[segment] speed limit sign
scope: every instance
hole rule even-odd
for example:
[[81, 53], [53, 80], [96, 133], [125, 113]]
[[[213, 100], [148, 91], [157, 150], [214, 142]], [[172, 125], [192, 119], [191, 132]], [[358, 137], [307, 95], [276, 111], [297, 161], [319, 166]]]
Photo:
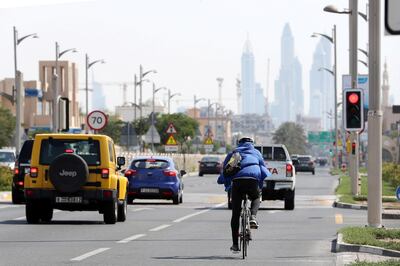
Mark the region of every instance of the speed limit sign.
[[107, 124], [107, 118], [106, 114], [101, 111], [95, 110], [88, 114], [87, 119], [87, 125], [93, 130], [100, 130], [104, 128]]

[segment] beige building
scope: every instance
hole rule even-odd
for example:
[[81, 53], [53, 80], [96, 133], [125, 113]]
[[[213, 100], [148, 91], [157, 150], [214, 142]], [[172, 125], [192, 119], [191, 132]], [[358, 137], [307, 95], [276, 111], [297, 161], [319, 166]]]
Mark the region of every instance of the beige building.
[[[58, 84], [59, 92], [62, 97], [67, 97], [70, 101], [70, 119], [69, 123], [71, 128], [81, 128], [81, 126], [84, 122], [83, 116], [80, 115], [78, 97], [79, 90], [78, 83], [78, 71], [77, 66], [75, 63], [67, 61], [58, 61], [58, 74], [59, 72]], [[55, 61], [39, 61], [39, 79], [42, 85], [43, 99], [42, 97], [43, 112], [42, 116], [36, 122], [38, 124], [50, 126], [52, 121], [51, 119], [52, 109], [51, 107], [54, 95], [54, 82], [53, 74], [55, 70]]]

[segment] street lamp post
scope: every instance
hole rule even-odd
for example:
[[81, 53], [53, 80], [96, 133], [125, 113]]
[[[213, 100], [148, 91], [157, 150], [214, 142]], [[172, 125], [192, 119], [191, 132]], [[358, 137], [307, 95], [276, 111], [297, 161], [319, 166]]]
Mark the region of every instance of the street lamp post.
[[211, 109], [212, 105], [216, 105], [218, 104], [217, 102], [211, 103], [211, 101], [212, 100], [208, 99], [208, 104], [207, 113], [208, 123], [207, 121], [208, 127], [207, 137], [210, 137], [210, 132], [211, 134], [210, 129], [210, 107]]
[[[141, 64], [140, 66], [139, 73], [139, 81], [140, 91], [139, 102], [139, 106], [142, 107], [142, 87], [143, 79], [147, 74], [152, 73], [157, 73], [157, 71], [153, 69], [154, 70], [148, 70], [150, 71], [143, 72], [143, 68]], [[140, 118], [142, 118], [142, 108], [140, 108]]]
[[18, 38], [18, 32], [15, 26], [13, 27], [14, 43], [13, 42], [14, 50], [14, 90], [16, 95], [15, 99], [16, 105], [16, 115], [15, 138], [15, 144], [17, 156], [19, 152], [21, 147], [21, 120], [22, 112], [21, 108], [22, 104], [22, 98], [21, 85], [22, 81], [21, 72], [18, 71], [17, 64], [17, 46], [24, 40], [30, 37], [34, 38], [38, 38], [38, 35], [35, 33], [26, 35], [20, 38]]
[[77, 52], [76, 48], [67, 49], [61, 52], [59, 50], [59, 46], [58, 42], [55, 43], [56, 53], [55, 68], [53, 82], [53, 88], [54, 86], [53, 94], [54, 92], [53, 99], [53, 113], [52, 122], [53, 126], [52, 130], [53, 132], [57, 132], [59, 131], [59, 127], [58, 100], [59, 92], [58, 79], [59, 75], [58, 68], [58, 61], [61, 56], [68, 52]]
[[[89, 92], [88, 85], [88, 69], [93, 66], [93, 65], [97, 63], [101, 63], [103, 64], [105, 63], [104, 59], [101, 59], [90, 62], [89, 59], [88, 54], [86, 54], [85, 57], [85, 82], [86, 100], [86, 117], [84, 118], [87, 118], [88, 112], [88, 90]], [[86, 122], [86, 132], [88, 132], [88, 126]]]
[[335, 136], [335, 146], [334, 148], [335, 152], [334, 156], [335, 160], [335, 165], [337, 169], [339, 167], [338, 162], [339, 162], [338, 153], [338, 131], [337, 116], [338, 118], [337, 109], [337, 44], [336, 29], [336, 25], [334, 25], [332, 31], [332, 36], [329, 36], [325, 34], [318, 33], [314, 33], [313, 36], [317, 36], [318, 35], [326, 39], [332, 43], [334, 47], [334, 66], [333, 71], [329, 69], [325, 68], [320, 68], [320, 70], [324, 70], [327, 71], [333, 75], [334, 79], [334, 114]]
[[155, 94], [159, 91], [163, 89], [166, 89], [166, 87], [161, 87], [156, 89], [155, 83], [153, 81], [153, 90], [152, 107], [152, 112], [151, 123], [152, 127], [151, 132], [152, 150], [153, 153], [154, 151], [154, 137], [155, 119], [154, 115], [155, 111]]
[[178, 96], [182, 95], [180, 93], [176, 93], [172, 94], [171, 93], [170, 89], [168, 89], [168, 114], [170, 114], [170, 101], [174, 96]]
[[194, 118], [195, 120], [197, 116], [196, 115], [196, 104], [201, 101], [203, 100], [207, 100], [204, 98], [197, 99], [195, 94], [194, 96], [194, 112], [193, 110], [194, 114]]

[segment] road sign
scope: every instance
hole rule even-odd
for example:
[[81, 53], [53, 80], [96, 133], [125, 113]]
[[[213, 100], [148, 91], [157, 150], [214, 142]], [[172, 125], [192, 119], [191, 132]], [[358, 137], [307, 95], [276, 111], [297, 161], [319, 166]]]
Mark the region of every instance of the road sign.
[[213, 142], [211, 138], [209, 137], [205, 139], [204, 144], [207, 145], [213, 145]]
[[144, 137], [144, 141], [147, 143], [152, 143], [159, 144], [160, 142], [160, 136], [155, 126], [151, 125], [149, 129], [145, 135]]
[[100, 130], [104, 128], [107, 124], [108, 120], [106, 114], [101, 111], [97, 110], [95, 110], [88, 114], [87, 119], [87, 124], [91, 130]]
[[174, 123], [169, 123], [169, 124], [166, 131], [167, 134], [175, 134], [177, 133], [176, 129], [173, 124]]
[[165, 147], [165, 152], [177, 152], [178, 150], [178, 145], [167, 145], [163, 146]]
[[167, 140], [166, 145], [177, 145], [177, 143], [174, 137], [172, 136], [174, 135], [170, 135], [168, 139]]
[[315, 144], [328, 143], [332, 143], [334, 140], [334, 135], [332, 132], [328, 131], [324, 131], [316, 132], [311, 131], [309, 132], [308, 133], [308, 142], [311, 143]]
[[396, 190], [396, 194], [397, 200], [400, 200], [400, 186], [398, 186]]
[[208, 153], [212, 152], [212, 151], [214, 147], [214, 145], [210, 144], [212, 145], [204, 145], [205, 152]]
[[386, 0], [385, 3], [385, 24], [386, 34], [391, 35], [400, 35], [400, 18], [398, 15], [400, 12], [400, 1], [396, 0]]

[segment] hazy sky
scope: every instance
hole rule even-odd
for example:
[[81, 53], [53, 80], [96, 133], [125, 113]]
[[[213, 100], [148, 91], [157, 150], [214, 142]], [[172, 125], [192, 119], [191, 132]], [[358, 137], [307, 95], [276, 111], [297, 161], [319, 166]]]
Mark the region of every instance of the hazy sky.
[[[176, 109], [177, 105], [192, 106], [194, 93], [199, 97], [210, 98], [216, 102], [218, 95], [216, 77], [223, 77], [223, 104], [236, 112], [236, 98], [235, 79], [240, 73], [240, 60], [244, 43], [248, 34], [253, 47], [256, 64], [256, 79], [265, 90], [267, 81], [267, 61], [270, 57], [271, 66], [269, 94], [273, 98], [274, 81], [278, 76], [280, 65], [280, 41], [284, 24], [289, 22], [295, 39], [295, 53], [299, 58], [303, 68], [303, 87], [305, 95], [306, 113], [308, 109], [309, 75], [314, 50], [318, 40], [309, 36], [314, 32], [323, 32], [331, 35], [332, 24], [337, 24], [338, 44], [338, 73], [342, 75], [348, 72], [348, 16], [322, 12], [323, 7], [329, 4], [334, 4], [340, 8], [348, 8], [347, 0], [168, 0], [95, 0], [89, 1], [67, 0], [0, 0], [0, 79], [13, 76], [13, 40], [12, 27], [16, 26], [21, 36], [35, 32], [41, 35], [39, 39], [26, 40], [18, 46], [18, 64], [26, 79], [38, 79], [38, 60], [55, 60], [55, 41], [59, 42], [61, 49], [77, 48], [79, 53], [66, 55], [61, 58], [78, 62], [80, 86], [84, 87], [84, 57], [87, 52], [92, 60], [104, 58], [108, 63], [93, 66], [96, 81], [111, 82], [133, 81], [133, 75], [139, 72], [139, 64], [143, 64], [144, 70], [155, 69], [159, 72], [151, 76], [158, 87], [165, 86], [183, 95], [172, 100], [172, 110]], [[382, 37], [382, 62], [387, 58], [389, 69], [391, 93], [395, 95], [395, 102], [400, 103], [400, 77], [395, 74], [400, 72], [400, 62], [398, 52], [400, 37]], [[114, 110], [113, 106], [122, 103], [122, 94], [119, 86], [107, 86], [105, 91], [108, 108]], [[359, 18], [359, 47], [366, 49], [368, 25], [363, 19]], [[151, 98], [151, 86], [147, 83], [144, 88], [144, 98]], [[365, 12], [367, 0], [359, 0], [359, 11]], [[367, 69], [359, 63], [359, 73], [367, 73]], [[359, 58], [366, 61], [365, 56], [360, 53]], [[133, 93], [131, 88], [129, 96], [132, 102]]]

